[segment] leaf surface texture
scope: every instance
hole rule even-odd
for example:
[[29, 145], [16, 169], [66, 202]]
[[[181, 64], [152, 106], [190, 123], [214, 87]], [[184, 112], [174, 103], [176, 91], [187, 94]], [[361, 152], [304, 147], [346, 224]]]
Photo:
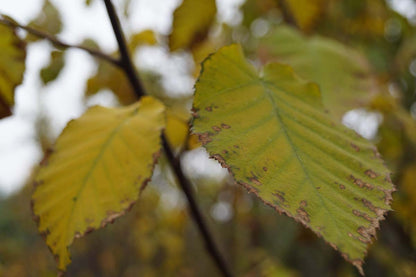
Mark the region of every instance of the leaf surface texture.
[[299, 78], [289, 66], [273, 63], [266, 65], [259, 74], [245, 59], [240, 46], [235, 45], [225, 47], [205, 60], [196, 88], [194, 103], [195, 116], [193, 128], [209, 153], [231, 172], [237, 182], [256, 195], [265, 203], [295, 219], [322, 237], [360, 270], [366, 251], [385, 212], [390, 209], [391, 193], [393, 189], [388, 170], [384, 165], [373, 145], [342, 125], [333, 122], [324, 110], [318, 86]]
[[70, 261], [68, 249], [74, 239], [80, 237], [93, 230], [104, 226], [126, 212], [134, 203], [150, 178], [160, 150], [160, 137], [161, 131], [164, 126], [164, 106], [158, 101], [150, 97], [144, 97], [141, 101], [127, 107], [110, 109], [97, 106], [90, 109], [81, 117], [70, 122], [59, 137], [53, 150], [49, 157], [42, 162], [41, 167], [35, 178], [37, 185], [32, 197], [34, 214], [38, 217], [38, 227], [40, 232], [45, 234], [47, 243], [52, 251], [58, 258], [58, 267], [63, 271]]
[[15, 30], [7, 26], [0, 25], [0, 102], [0, 118], [11, 115], [10, 107], [14, 105], [14, 90], [22, 81], [25, 68], [25, 64], [26, 50], [24, 42], [19, 39], [15, 32]]
[[318, 36], [305, 37], [299, 32], [292, 28], [283, 26], [279, 26], [272, 30], [262, 41], [259, 48], [259, 55], [266, 61], [275, 61], [290, 65], [299, 76], [317, 83], [320, 87], [322, 94], [322, 100], [326, 108], [340, 120], [344, 113], [358, 106], [362, 106], [369, 101], [371, 94], [378, 91], [377, 85], [372, 75], [368, 62], [365, 57], [357, 51], [334, 40]]

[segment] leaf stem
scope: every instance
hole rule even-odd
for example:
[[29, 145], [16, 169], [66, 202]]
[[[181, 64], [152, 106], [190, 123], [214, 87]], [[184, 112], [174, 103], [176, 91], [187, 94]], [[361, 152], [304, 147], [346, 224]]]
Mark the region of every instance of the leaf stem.
[[58, 47], [65, 48], [73, 48], [83, 50], [96, 57], [107, 61], [113, 64], [118, 67], [121, 67], [121, 61], [101, 52], [101, 51], [96, 50], [80, 45], [75, 45], [64, 42], [53, 36], [45, 32], [35, 29], [31, 27], [22, 25], [11, 19], [4, 16], [0, 17], [0, 24], [2, 24], [14, 28], [20, 28], [37, 37], [45, 39], [49, 41], [53, 44]]
[[[162, 133], [162, 142], [163, 148], [168, 160], [172, 167], [178, 180], [178, 182], [188, 201], [190, 213], [198, 228], [204, 240], [206, 248], [222, 275], [226, 277], [231, 277], [232, 275], [227, 265], [214, 241], [213, 236], [209, 230], [206, 222], [195, 199], [191, 183], [185, 176], [182, 170], [179, 157], [175, 157], [174, 153], [167, 140], [166, 136]], [[119, 46], [121, 57], [120, 59], [121, 67], [124, 71], [134, 89], [135, 94], [139, 98], [146, 94], [144, 89], [136, 72], [134, 66], [130, 57], [120, 22], [111, 0], [104, 0], [105, 5]]]

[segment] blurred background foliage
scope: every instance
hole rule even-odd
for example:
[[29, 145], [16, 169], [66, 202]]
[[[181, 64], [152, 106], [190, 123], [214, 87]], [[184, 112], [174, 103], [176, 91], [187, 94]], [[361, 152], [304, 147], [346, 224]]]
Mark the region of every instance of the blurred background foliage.
[[[253, 64], [260, 65], [275, 59], [292, 65], [301, 76], [318, 82], [323, 91], [324, 102], [336, 118], [374, 142], [392, 171], [397, 191], [394, 195], [393, 210], [382, 223], [378, 238], [370, 248], [364, 267], [367, 276], [416, 276], [416, 18], [407, 18], [392, 9], [391, 1], [372, 0], [245, 0], [239, 7], [239, 16], [231, 25], [219, 21], [211, 5], [202, 20], [188, 2], [175, 11], [172, 35], [168, 36], [149, 30], [128, 34], [130, 51], [137, 54], [143, 47], [162, 47], [193, 58], [194, 62], [188, 73], [190, 78], [195, 78], [200, 70], [200, 63], [206, 56], [222, 46], [232, 43], [241, 43]], [[224, 254], [237, 276], [357, 276], [358, 272], [329, 246], [301, 225], [265, 206], [240, 187], [233, 184], [229, 176], [218, 168], [207, 172], [207, 154], [201, 149], [197, 140], [189, 131], [190, 109], [193, 93], [174, 94], [165, 86], [159, 73], [141, 69], [137, 63], [140, 76], [148, 92], [163, 101], [168, 107], [167, 136], [178, 152], [183, 152], [184, 170], [194, 183], [198, 199]], [[187, 214], [186, 204], [167, 163], [162, 155], [152, 180], [130, 212], [111, 225], [76, 241], [72, 251], [73, 261], [68, 270], [67, 276], [217, 276], [217, 272], [206, 254], [198, 233]], [[0, 276], [56, 276], [55, 261], [38, 233], [30, 211], [31, 181], [19, 192], [0, 199]], [[111, 92], [116, 96], [116, 106], [129, 104], [137, 101], [126, 79], [119, 70], [106, 62], [97, 60], [97, 69], [86, 84], [85, 101], [97, 94]], [[28, 25], [56, 36], [62, 29], [59, 10], [46, 0], [40, 15]], [[65, 49], [52, 48], [50, 64], [40, 71], [40, 77], [45, 86], [54, 82], [65, 65]], [[44, 152], [53, 143], [48, 118], [40, 114], [37, 124], [37, 137]], [[374, 115], [375, 132], [365, 133], [370, 127], [364, 124], [368, 115]], [[124, 17], [128, 17], [131, 1], [123, 0], [121, 5]], [[198, 29], [190, 30], [180, 25], [198, 20]], [[93, 40], [85, 40], [83, 46], [99, 49]], [[39, 39], [29, 35], [25, 38], [30, 43]], [[335, 63], [330, 63], [340, 55], [346, 56]], [[354, 78], [333, 79], [349, 74]], [[307, 59], [309, 68], [302, 64]], [[86, 1], [86, 7], [93, 1]]]

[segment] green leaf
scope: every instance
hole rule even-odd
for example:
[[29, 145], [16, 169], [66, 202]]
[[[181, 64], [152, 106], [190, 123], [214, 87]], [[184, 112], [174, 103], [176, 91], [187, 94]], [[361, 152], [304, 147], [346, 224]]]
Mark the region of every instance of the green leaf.
[[164, 126], [164, 107], [162, 103], [150, 97], [144, 97], [141, 101], [127, 107], [112, 109], [95, 106], [78, 119], [70, 122], [58, 139], [49, 157], [41, 163], [41, 167], [35, 178], [36, 187], [32, 197], [34, 214], [38, 217], [38, 230], [46, 236], [46, 242], [58, 259], [58, 268], [64, 270], [70, 261], [68, 248], [74, 240], [95, 229], [103, 227], [126, 212], [134, 203], [150, 178], [160, 150], [160, 137], [161, 131]]
[[52, 51], [51, 54], [51, 59], [48, 65], [41, 69], [40, 74], [41, 79], [43, 83], [45, 85], [52, 81], [54, 81], [59, 75], [64, 66], [65, 61], [64, 57], [64, 53], [61, 51]]
[[[62, 29], [62, 25], [61, 18], [60, 14], [56, 7], [48, 0], [45, 0], [42, 9], [35, 19], [30, 22], [28, 26], [37, 29], [41, 30], [49, 34], [54, 35], [58, 34]], [[36, 41], [41, 38], [28, 34], [28, 41]]]
[[334, 40], [318, 36], [313, 36], [308, 38], [303, 36], [295, 29], [283, 26], [279, 26], [263, 39], [259, 48], [259, 54], [266, 61], [273, 60], [290, 65], [300, 77], [316, 82], [320, 87], [325, 107], [339, 119], [347, 111], [367, 103], [371, 94], [377, 89], [366, 59], [356, 51]]
[[11, 115], [10, 107], [14, 105], [14, 90], [22, 81], [25, 68], [26, 49], [25, 44], [16, 34], [13, 28], [2, 25], [0, 25], [0, 102], [0, 118], [2, 118]]
[[174, 15], [172, 31], [169, 38], [169, 44], [171, 51], [190, 47], [195, 43], [203, 39], [206, 35], [212, 22], [215, 18], [216, 14], [216, 5], [215, 0], [183, 0], [182, 4], [175, 10]]
[[389, 172], [384, 165], [375, 147], [370, 143], [342, 125], [333, 122], [324, 111], [318, 86], [300, 79], [289, 66], [276, 63], [268, 64], [259, 74], [244, 58], [241, 47], [233, 45], [224, 48], [205, 60], [202, 72], [196, 85], [194, 104], [195, 115], [193, 129], [199, 136], [211, 156], [216, 159], [231, 172], [237, 182], [256, 195], [266, 204], [302, 223], [323, 238], [361, 271], [367, 247], [375, 235], [379, 222], [390, 208], [391, 193], [394, 189], [389, 177]]

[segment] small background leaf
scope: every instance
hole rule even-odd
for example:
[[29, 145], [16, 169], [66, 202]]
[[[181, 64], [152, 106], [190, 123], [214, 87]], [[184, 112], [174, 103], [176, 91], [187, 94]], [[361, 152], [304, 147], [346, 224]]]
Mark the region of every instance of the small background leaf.
[[0, 118], [11, 115], [10, 107], [14, 105], [14, 91], [17, 85], [21, 83], [23, 79], [23, 75], [25, 68], [25, 63], [26, 51], [25, 44], [16, 34], [14, 29], [0, 24], [0, 102]]
[[212, 22], [215, 18], [216, 14], [216, 5], [215, 0], [183, 0], [182, 4], [175, 10], [174, 15], [172, 31], [169, 38], [169, 44], [171, 51], [192, 47], [191, 46], [195, 43], [203, 39], [206, 35]]
[[[62, 29], [62, 25], [61, 18], [60, 14], [56, 7], [48, 0], [45, 0], [42, 9], [36, 18], [28, 24], [28, 26], [37, 29], [41, 30], [49, 34], [54, 35], [60, 33]], [[28, 34], [27, 41], [35, 41], [39, 40], [39, 37]]]
[[362, 272], [363, 258], [385, 212], [390, 209], [391, 193], [393, 189], [387, 170], [373, 145], [342, 125], [334, 123], [324, 111], [316, 84], [306, 82], [296, 76], [290, 67], [275, 63], [267, 65], [259, 76], [255, 69], [245, 61], [241, 47], [233, 45], [223, 48], [204, 62], [202, 72], [196, 85], [194, 108], [197, 113], [193, 127], [211, 156], [216, 159], [233, 174], [236, 181], [269, 205], [302, 223], [324, 239]]
[[164, 124], [164, 106], [158, 101], [150, 97], [144, 97], [140, 102], [124, 108], [110, 109], [96, 106], [87, 111], [82, 117], [69, 123], [57, 141], [52, 153], [43, 163], [35, 179], [37, 185], [32, 197], [33, 201], [33, 211], [39, 220], [39, 231], [45, 234], [47, 244], [58, 258], [58, 267], [63, 271], [70, 262], [68, 248], [74, 240], [93, 230], [104, 226], [126, 212], [138, 198], [139, 192], [144, 187], [151, 176], [160, 148], [160, 134]]
[[65, 64], [64, 53], [63, 51], [52, 51], [51, 54], [50, 61], [48, 65], [41, 69], [40, 74], [41, 79], [44, 85], [48, 84], [50, 82], [55, 80], [59, 75]]

